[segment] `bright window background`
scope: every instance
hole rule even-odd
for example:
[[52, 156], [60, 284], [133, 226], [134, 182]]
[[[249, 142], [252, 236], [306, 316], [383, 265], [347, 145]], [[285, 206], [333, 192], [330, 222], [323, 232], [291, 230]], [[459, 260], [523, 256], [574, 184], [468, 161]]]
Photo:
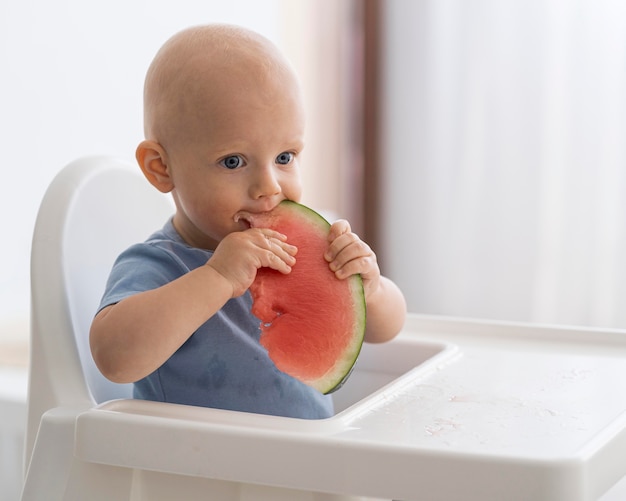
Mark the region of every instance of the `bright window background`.
[[[335, 211], [337, 202], [336, 192], [338, 140], [333, 128], [337, 118], [337, 105], [328, 107], [330, 116], [314, 103], [323, 98], [336, 104], [338, 98], [332, 85], [328, 84], [338, 66], [337, 52], [333, 46], [340, 7], [330, 0], [184, 0], [172, 2], [166, 0], [89, 2], [78, 0], [26, 0], [0, 2], [0, 132], [4, 177], [4, 184], [0, 201], [4, 235], [0, 249], [0, 338], [25, 334], [29, 303], [29, 266], [30, 244], [37, 208], [46, 188], [56, 173], [70, 161], [85, 155], [109, 154], [133, 160], [135, 147], [142, 138], [142, 89], [145, 72], [153, 56], [165, 40], [179, 30], [192, 25], [210, 22], [230, 22], [254, 29], [276, 42], [292, 61], [303, 81], [310, 118], [306, 162], [316, 168], [305, 168], [305, 202]], [[315, 123], [324, 123], [320, 131], [315, 131]]]
[[525, 321], [626, 328], [626, 29], [626, 3], [620, 0], [419, 0], [390, 0], [385, 2], [384, 83], [383, 193], [383, 255], [386, 271], [404, 288], [412, 312]]

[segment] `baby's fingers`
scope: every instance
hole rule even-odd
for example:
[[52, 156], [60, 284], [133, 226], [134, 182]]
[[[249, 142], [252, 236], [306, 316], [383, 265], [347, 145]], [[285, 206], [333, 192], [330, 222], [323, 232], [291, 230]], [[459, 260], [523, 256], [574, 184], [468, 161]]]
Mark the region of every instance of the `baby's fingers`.
[[336, 239], [340, 236], [347, 233], [351, 233], [351, 227], [348, 221], [344, 220], [345, 219], [341, 219], [334, 222], [331, 226], [327, 239], [330, 243]]
[[[349, 232], [345, 232], [337, 235], [334, 239], [330, 240], [330, 243], [325, 253], [324, 258], [330, 263], [336, 260], [340, 259], [337, 264], [341, 265], [349, 259], [354, 258], [357, 253], [365, 253], [369, 251], [369, 247], [361, 241], [356, 234]], [[367, 249], [366, 251], [358, 249], [362, 245]], [[343, 255], [340, 260], [341, 253]]]
[[294, 256], [297, 252], [297, 248], [285, 241], [286, 237], [279, 233], [269, 230], [262, 230], [263, 239], [258, 244], [260, 248], [261, 267], [269, 267], [283, 273], [289, 273], [296, 260]]
[[360, 240], [356, 239], [343, 246], [333, 259], [329, 263], [330, 270], [336, 273], [337, 278], [345, 278], [354, 274], [368, 275], [371, 271], [377, 267], [376, 256], [371, 250], [369, 246]]
[[[273, 241], [277, 242], [286, 243], [287, 239], [287, 236], [281, 233], [274, 230], [268, 229], [251, 229], [247, 232], [250, 233], [255, 234], [264, 238], [268, 241]], [[293, 246], [289, 246], [292, 247], [296, 248]]]
[[330, 263], [330, 268], [338, 279], [345, 279], [353, 275], [360, 274], [365, 280], [370, 275], [373, 269], [377, 267], [376, 261], [370, 256], [363, 256], [355, 259], [351, 260], [340, 266], [334, 265], [334, 263]]

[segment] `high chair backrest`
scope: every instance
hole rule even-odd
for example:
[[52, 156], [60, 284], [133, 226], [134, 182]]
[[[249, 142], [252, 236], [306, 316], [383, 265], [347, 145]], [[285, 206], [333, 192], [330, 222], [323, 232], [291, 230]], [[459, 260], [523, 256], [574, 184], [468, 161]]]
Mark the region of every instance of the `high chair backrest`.
[[42, 413], [55, 407], [90, 405], [117, 398], [131, 397], [131, 385], [114, 384], [104, 378], [94, 364], [89, 347], [88, 336], [90, 324], [99, 304], [110, 269], [117, 255], [131, 244], [145, 240], [152, 232], [160, 228], [174, 212], [172, 201], [152, 187], [141, 174], [139, 168], [124, 161], [109, 157], [91, 157], [77, 160], [66, 167], [53, 179], [41, 203], [34, 231], [31, 253], [31, 346], [27, 436], [25, 460], [28, 462]]

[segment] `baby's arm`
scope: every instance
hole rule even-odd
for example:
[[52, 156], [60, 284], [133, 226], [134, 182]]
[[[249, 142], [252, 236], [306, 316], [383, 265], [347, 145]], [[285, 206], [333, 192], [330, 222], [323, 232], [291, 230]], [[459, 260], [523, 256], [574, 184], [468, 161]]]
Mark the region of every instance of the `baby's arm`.
[[161, 287], [136, 294], [103, 309], [96, 316], [91, 326], [90, 337], [91, 350], [97, 366], [106, 377], [115, 382], [121, 383], [134, 382], [150, 374], [164, 363], [193, 333], [231, 298], [242, 295], [254, 280], [258, 267], [269, 267], [288, 274], [295, 262], [296, 248], [286, 243], [284, 236], [274, 231], [265, 229], [253, 229], [232, 233], [224, 238], [206, 264]]
[[406, 304], [404, 296], [394, 282], [381, 275], [375, 254], [368, 245], [352, 232], [349, 223], [344, 220], [339, 220], [332, 225], [329, 235], [329, 247], [325, 256], [330, 268], [339, 279], [344, 279], [359, 272], [363, 280], [367, 311], [367, 319], [365, 340], [369, 342], [385, 342], [396, 336], [403, 326], [406, 315]]

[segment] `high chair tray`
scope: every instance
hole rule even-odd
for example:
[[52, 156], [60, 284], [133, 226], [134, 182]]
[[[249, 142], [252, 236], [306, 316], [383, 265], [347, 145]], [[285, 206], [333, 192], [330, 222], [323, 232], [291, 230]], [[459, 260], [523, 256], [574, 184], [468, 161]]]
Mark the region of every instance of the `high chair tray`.
[[615, 331], [536, 326], [410, 315], [403, 333], [390, 344], [366, 346], [350, 381], [336, 394], [338, 413], [330, 419], [311, 421], [132, 400], [112, 401], [78, 415], [75, 454], [81, 459], [92, 462], [179, 473], [194, 471], [197, 476], [315, 491], [404, 500], [523, 501], [595, 501], [626, 473], [626, 393], [621, 388], [626, 378], [626, 333]]

